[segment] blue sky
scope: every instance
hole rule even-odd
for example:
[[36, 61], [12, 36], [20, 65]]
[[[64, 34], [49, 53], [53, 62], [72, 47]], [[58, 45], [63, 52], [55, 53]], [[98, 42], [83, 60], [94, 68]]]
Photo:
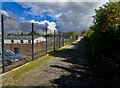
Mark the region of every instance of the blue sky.
[[42, 21], [47, 20], [51, 22], [56, 22], [57, 20], [52, 17], [53, 16], [48, 15], [48, 12], [42, 13], [45, 15], [42, 17], [38, 16], [26, 13], [24, 12], [27, 12], [31, 10], [31, 8], [24, 8], [19, 4], [15, 2], [2, 2], [2, 10], [6, 10], [4, 11], [15, 13], [13, 15], [17, 16], [18, 17], [22, 17], [26, 19], [24, 20], [29, 20]]
[[[67, 2], [55, 2], [57, 0], [52, 0], [53, 2], [19, 2], [2, 2], [2, 13], [3, 13], [10, 17], [20, 21], [23, 22], [32, 22], [40, 24], [44, 24], [44, 26], [47, 22], [48, 28], [52, 30], [56, 28], [57, 25], [58, 30], [65, 32], [72, 31], [78, 32], [79, 33], [83, 31], [84, 30], [89, 30], [89, 28], [92, 24], [93, 26], [93, 20], [92, 16], [96, 14], [95, 13], [94, 9], [96, 9], [100, 7], [100, 6], [104, 4], [109, 0], [99, 0], [99, 2], [92, 2], [94, 0], [89, 0], [90, 2], [83, 2], [86, 0], [77, 0], [81, 2], [69, 2], [69, 0], [64, 0]], [[11, 23], [9, 22], [6, 24], [10, 25], [13, 25], [12, 29], [15, 29], [21, 25], [14, 25], [12, 24], [15, 24], [16, 23], [12, 21]], [[20, 27], [22, 28], [25, 29], [25, 25], [24, 27]], [[17, 0], [15, 1], [19, 1], [21, 0]], [[10, 29], [9, 26], [8, 29]], [[42, 1], [44, 0], [39, 0]], [[8, 1], [10, 0], [6, 0]], [[21, 30], [20, 28], [19, 30]]]

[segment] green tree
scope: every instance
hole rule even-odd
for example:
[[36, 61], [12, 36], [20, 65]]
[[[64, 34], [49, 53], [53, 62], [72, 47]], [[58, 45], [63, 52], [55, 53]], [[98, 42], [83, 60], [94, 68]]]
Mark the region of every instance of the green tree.
[[120, 25], [120, 2], [115, 2], [117, 3], [108, 3], [104, 5], [97, 10], [94, 11], [96, 11], [96, 15], [92, 17], [95, 19], [94, 20], [94, 26], [96, 31], [107, 32], [105, 31], [117, 30], [119, 25]]
[[[41, 35], [35, 31], [33, 31], [33, 33], [36, 37], [36, 35]], [[29, 34], [28, 32], [28, 35], [32, 35], [32, 30]]]
[[119, 61], [120, 63], [120, 2], [116, 2], [114, 3], [107, 3], [99, 8], [98, 10], [95, 10], [96, 14], [97, 15], [93, 16], [94, 20], [94, 25], [93, 25], [91, 30], [88, 33], [89, 36], [88, 37], [91, 42], [92, 51], [91, 52], [95, 54], [97, 58], [103, 57], [105, 58], [109, 58], [117, 62]]

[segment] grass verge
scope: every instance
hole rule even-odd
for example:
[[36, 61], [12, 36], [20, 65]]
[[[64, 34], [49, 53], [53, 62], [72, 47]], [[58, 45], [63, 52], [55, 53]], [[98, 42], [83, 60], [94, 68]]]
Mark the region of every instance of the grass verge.
[[[39, 59], [37, 59], [28, 63], [28, 64], [22, 66], [14, 70], [8, 72], [2, 76], [2, 82], [3, 86], [9, 86], [7, 87], [11, 86], [15, 86], [21, 82], [25, 77], [25, 75], [26, 77], [29, 72], [30, 74], [30, 70], [31, 71], [38, 67], [42, 67], [44, 65], [49, 61], [54, 59], [54, 55], [55, 56], [61, 53], [65, 50], [66, 50], [65, 46], [64, 48], [61, 48], [60, 50], [50, 53], [50, 55], [45, 56]], [[68, 46], [70, 46], [69, 44]]]
[[29, 63], [18, 68], [7, 73], [2, 76], [2, 82], [3, 86], [14, 86], [20, 82], [21, 80], [22, 82], [22, 80], [26, 75], [27, 77], [27, 73], [28, 73], [32, 70], [38, 67], [45, 65], [48, 61], [53, 60], [53, 57], [48, 55], [49, 56], [45, 56], [39, 59], [33, 60], [35, 61], [29, 62]]

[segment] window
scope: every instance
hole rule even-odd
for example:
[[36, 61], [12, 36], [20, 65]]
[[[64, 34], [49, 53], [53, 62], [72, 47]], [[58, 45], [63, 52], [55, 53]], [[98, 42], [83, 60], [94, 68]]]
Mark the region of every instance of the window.
[[21, 40], [21, 43], [23, 43], [23, 40]]
[[14, 43], [14, 40], [11, 40], [11, 43]]
[[28, 43], [31, 43], [31, 40], [28, 40]]

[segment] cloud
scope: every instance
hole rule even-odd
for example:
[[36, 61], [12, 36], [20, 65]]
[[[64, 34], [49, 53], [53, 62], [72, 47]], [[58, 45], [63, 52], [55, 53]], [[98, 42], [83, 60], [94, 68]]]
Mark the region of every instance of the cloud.
[[34, 30], [42, 35], [46, 33], [44, 33], [46, 28], [47, 27], [50, 31], [50, 33], [53, 33], [54, 30], [56, 30], [56, 23], [47, 21], [48, 20], [41, 21], [41, 22], [33, 20], [25, 22], [20, 22], [16, 20], [10, 18], [6, 16], [4, 16], [4, 30], [5, 34], [12, 33], [19, 33], [20, 35], [21, 32], [28, 33], [32, 31], [32, 23], [34, 23]]
[[[41, 1], [37, 2], [16, 2], [19, 3], [22, 7], [27, 8], [31, 8], [30, 11], [25, 11], [25, 14], [33, 15], [41, 17], [43, 17], [45, 16], [44, 13], [49, 13], [47, 14], [56, 20], [58, 21], [56, 22], [50, 22], [49, 20], [39, 21], [35, 21], [34, 19], [29, 21], [26, 21], [24, 17], [20, 17], [17, 19], [20, 19], [23, 23], [18, 22], [13, 20], [11, 22], [11, 19], [7, 19], [5, 20], [6, 28], [7, 29], [12, 32], [27, 32], [31, 31], [31, 23], [35, 23], [35, 30], [36, 30], [42, 33], [45, 29], [46, 25], [49, 27], [47, 28], [53, 31], [57, 26], [57, 28], [59, 31], [66, 32], [70, 31], [81, 32], [85, 29], [86, 30], [88, 30], [91, 25], [93, 24], [92, 21], [93, 21], [92, 16], [95, 14], [94, 9], [98, 8], [100, 6], [108, 1], [108, 0], [103, 1], [103, 0], [94, 2], [96, 1], [89, 0], [88, 2], [81, 0], [79, 0], [71, 2], [67, 0], [61, 0], [63, 1], [57, 0], [59, 2], [55, 2], [55, 0], [50, 0], [53, 2], [48, 2], [48, 0], [46, 2], [42, 2], [42, 0]], [[6, 13], [3, 10], [4, 14]], [[17, 1], [19, 0], [15, 0]], [[26, 23], [27, 22], [29, 23]]]
[[[8, 34], [8, 33], [19, 33], [20, 34], [21, 32], [28, 33], [32, 31], [32, 24], [34, 22], [34, 30], [40, 33], [40, 34], [43, 34], [46, 28], [45, 24], [38, 24], [38, 22], [32, 21], [31, 22], [20, 22], [13, 19], [11, 19], [5, 16], [4, 16], [4, 32], [5, 32], [5, 34]], [[32, 23], [31, 23], [32, 22]]]
[[[0, 10], [0, 15], [2, 14], [6, 16], [10, 16], [9, 15], [5, 10]], [[1, 16], [0, 17], [0, 26], [1, 24]], [[0, 29], [0, 35], [1, 33], [1, 27]]]
[[[26, 0], [15, 0], [13, 1], [22, 2], [104, 2], [109, 0], [56, 0], [58, 1], [54, 0], [28, 0], [30, 1]], [[12, 0], [6, 0], [4, 1], [9, 1], [10, 2]]]
[[31, 31], [31, 24], [29, 23], [23, 22], [19, 22], [15, 20], [8, 17], [4, 16], [4, 30], [5, 34], [10, 33], [19, 33], [23, 32], [27, 33]]
[[50, 22], [46, 20], [39, 22], [40, 21], [31, 20], [30, 23], [35, 23], [41, 25], [43, 25], [53, 32], [55, 31], [53, 30], [57, 30], [56, 27], [56, 23], [54, 22]]
[[[90, 0], [88, 1], [90, 2], [82, 2], [84, 0], [81, 0], [81, 2], [67, 2], [69, 1], [67, 0], [64, 2], [37, 2], [38, 3], [34, 2], [27, 2], [29, 3], [19, 2], [19, 4], [20, 4], [25, 8], [30, 8], [32, 9], [28, 12], [27, 13], [29, 14], [38, 16], [43, 17], [45, 12], [47, 12], [49, 16], [53, 17], [54, 19], [58, 20], [54, 26], [57, 26], [58, 27], [60, 31], [65, 31], [63, 32], [71, 31], [80, 32], [85, 29], [88, 30], [91, 25], [93, 24], [92, 21], [93, 21], [92, 16], [95, 14], [94, 9], [98, 8], [101, 5], [107, 2], [107, 0], [105, 1], [98, 2], [94, 2], [91, 0], [91, 3]], [[80, 27], [79, 29], [77, 28]]]
[[5, 10], [0, 10], [0, 14], [2, 14], [6, 16], [10, 16], [9, 15]]

